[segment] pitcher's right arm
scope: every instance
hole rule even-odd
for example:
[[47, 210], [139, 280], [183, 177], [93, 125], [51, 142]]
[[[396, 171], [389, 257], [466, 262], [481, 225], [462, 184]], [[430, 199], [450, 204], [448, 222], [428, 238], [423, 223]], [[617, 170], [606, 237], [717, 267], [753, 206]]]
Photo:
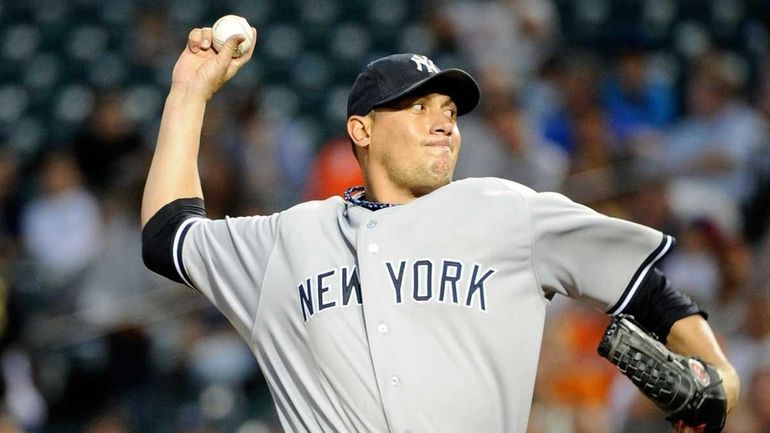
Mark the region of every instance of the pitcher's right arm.
[[[251, 58], [255, 44], [241, 57], [232, 57], [239, 43], [245, 39], [242, 35], [236, 35], [228, 39], [219, 53], [214, 52], [211, 44], [212, 38], [211, 28], [196, 28], [189, 33], [187, 44], [173, 69], [172, 84], [164, 108], [155, 151], [144, 190], [141, 211], [142, 227], [165, 205], [181, 198], [203, 198], [197, 162], [201, 131], [207, 101]], [[256, 30], [252, 28], [253, 36], [256, 42]]]

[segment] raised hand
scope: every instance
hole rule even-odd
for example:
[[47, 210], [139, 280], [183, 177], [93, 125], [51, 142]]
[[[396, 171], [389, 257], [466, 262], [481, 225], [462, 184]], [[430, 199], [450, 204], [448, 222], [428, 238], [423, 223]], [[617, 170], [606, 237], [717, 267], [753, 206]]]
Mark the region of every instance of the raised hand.
[[[174, 68], [172, 78], [172, 86], [197, 93], [207, 100], [238, 72], [250, 59], [256, 44], [252, 44], [248, 51], [240, 57], [233, 57], [238, 45], [245, 39], [243, 35], [234, 35], [225, 42], [221, 51], [217, 53], [212, 46], [212, 31], [210, 27], [192, 29], [188, 36], [187, 45], [181, 54]], [[253, 39], [256, 43], [257, 34], [256, 29], [252, 27]]]

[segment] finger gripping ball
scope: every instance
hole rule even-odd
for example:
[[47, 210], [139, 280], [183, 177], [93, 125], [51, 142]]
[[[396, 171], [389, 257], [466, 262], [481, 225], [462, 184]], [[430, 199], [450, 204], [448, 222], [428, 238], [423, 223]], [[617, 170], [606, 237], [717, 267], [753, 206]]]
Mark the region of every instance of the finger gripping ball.
[[218, 19], [212, 27], [213, 38], [212, 43], [213, 48], [218, 52], [222, 49], [226, 41], [234, 35], [239, 34], [244, 36], [245, 40], [240, 43], [233, 54], [233, 57], [239, 57], [246, 53], [254, 42], [251, 27], [244, 17], [233, 15], [227, 15]]

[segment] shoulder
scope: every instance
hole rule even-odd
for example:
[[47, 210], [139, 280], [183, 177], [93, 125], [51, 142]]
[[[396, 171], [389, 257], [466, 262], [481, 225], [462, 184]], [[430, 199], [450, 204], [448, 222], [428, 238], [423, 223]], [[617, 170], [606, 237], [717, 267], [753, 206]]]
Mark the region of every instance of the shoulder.
[[431, 203], [442, 202], [452, 203], [453, 207], [460, 203], [464, 206], [476, 208], [482, 207], [488, 210], [496, 208], [500, 211], [518, 209], [527, 205], [527, 203], [536, 192], [521, 184], [507, 180], [493, 177], [469, 178], [456, 181], [430, 194], [428, 199]]
[[300, 203], [277, 214], [282, 219], [305, 218], [309, 218], [314, 216], [322, 218], [329, 215], [336, 215], [343, 211], [345, 206], [344, 200], [339, 196], [333, 196], [323, 200], [316, 200]]
[[229, 222], [270, 220], [276, 222], [300, 218], [306, 219], [315, 216], [322, 217], [325, 215], [337, 214], [344, 209], [344, 202], [342, 198], [338, 196], [334, 196], [324, 200], [316, 200], [299, 203], [287, 209], [271, 214], [260, 215], [260, 214], [240, 216], [228, 216], [223, 219]]
[[447, 188], [448, 189], [460, 192], [472, 192], [484, 195], [495, 196], [502, 194], [511, 195], [515, 195], [523, 197], [529, 196], [537, 193], [529, 187], [513, 181], [494, 177], [484, 177], [482, 178], [468, 178], [456, 181], [449, 185]]
[[[491, 206], [498, 206], [520, 210], [524, 208], [529, 209], [529, 212], [540, 212], [548, 209], [553, 210], [560, 209], [566, 211], [582, 210], [593, 211], [581, 204], [575, 202], [563, 194], [555, 192], [538, 192], [526, 186], [516, 182], [499, 178], [490, 177], [486, 178], [473, 178], [465, 179], [453, 183], [452, 187], [457, 190], [458, 194], [473, 195], [478, 200]], [[463, 197], [462, 202], [466, 203], [470, 202]]]

